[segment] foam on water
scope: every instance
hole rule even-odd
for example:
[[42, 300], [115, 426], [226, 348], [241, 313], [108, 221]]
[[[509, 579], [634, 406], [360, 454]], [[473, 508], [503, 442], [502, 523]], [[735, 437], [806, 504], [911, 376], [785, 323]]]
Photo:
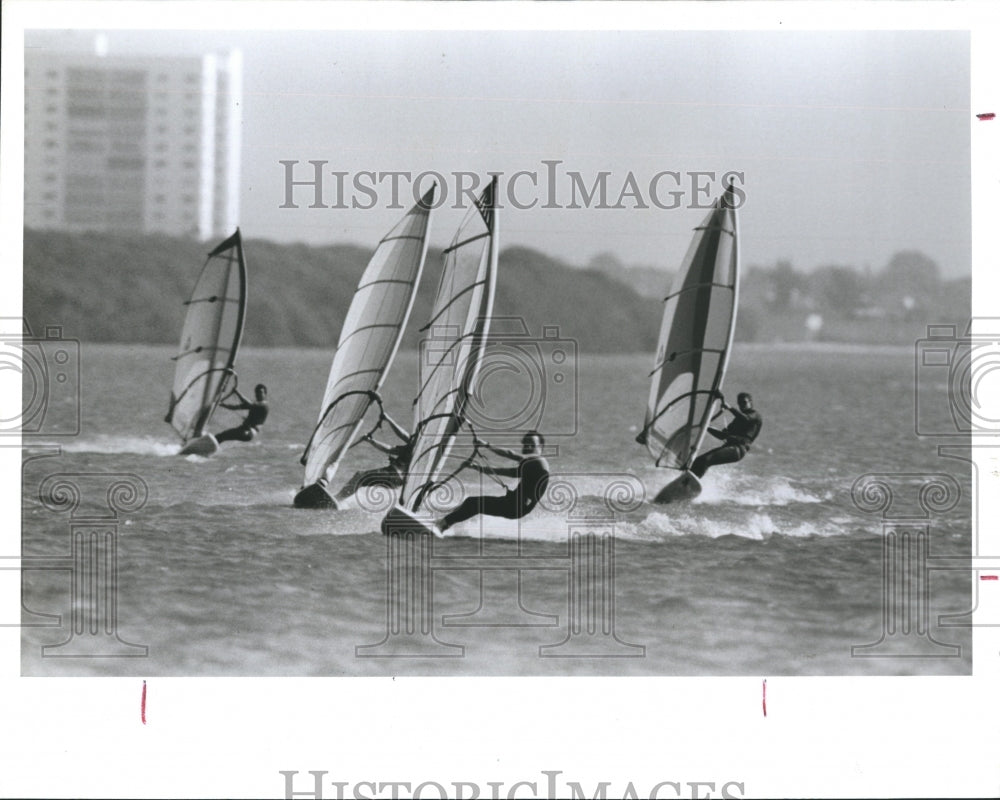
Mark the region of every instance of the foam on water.
[[797, 503], [822, 503], [832, 498], [832, 492], [824, 492], [822, 496], [818, 496], [800, 486], [795, 485], [790, 479], [779, 476], [767, 479], [763, 482], [748, 480], [744, 477], [729, 473], [721, 472], [714, 474], [710, 471], [703, 480], [703, 490], [700, 496], [693, 501], [695, 505], [716, 504], [723, 502], [747, 506], [785, 506]]
[[[64, 452], [71, 453], [127, 454], [162, 456], [176, 456], [180, 448], [178, 442], [168, 442], [150, 437], [136, 436], [99, 435], [92, 437], [84, 437], [71, 439], [64, 442], [52, 442], [61, 446]], [[200, 461], [205, 460], [192, 456], [188, 460], [193, 458]]]
[[647, 540], [663, 540], [670, 537], [694, 535], [714, 539], [726, 536], [732, 536], [761, 541], [774, 534], [793, 537], [828, 536], [850, 533], [847, 529], [833, 529], [828, 526], [821, 527], [814, 523], [805, 521], [794, 524], [790, 527], [764, 512], [756, 512], [746, 516], [734, 517], [730, 515], [703, 515], [687, 512], [672, 515], [667, 513], [655, 512], [640, 522], [622, 521], [616, 528], [616, 534], [624, 538]]

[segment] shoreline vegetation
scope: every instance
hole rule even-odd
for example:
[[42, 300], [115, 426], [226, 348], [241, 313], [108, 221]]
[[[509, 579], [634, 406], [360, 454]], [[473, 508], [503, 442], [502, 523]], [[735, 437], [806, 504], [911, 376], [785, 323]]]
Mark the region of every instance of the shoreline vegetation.
[[[95, 343], [174, 344], [183, 320], [185, 303], [212, 243], [154, 234], [73, 233], [24, 229], [23, 312], [37, 338], [50, 326], [62, 326], [62, 336]], [[911, 345], [927, 335], [927, 325], [954, 325], [961, 337], [971, 312], [971, 277], [944, 280], [936, 263], [917, 251], [900, 251], [878, 271], [833, 264], [802, 273], [785, 260], [767, 266], [744, 262], [736, 335], [736, 343], [771, 344]], [[655, 350], [664, 297], [673, 273], [650, 266], [626, 266], [608, 252], [579, 267], [522, 245], [501, 249], [494, 313], [494, 331], [540, 338], [547, 334], [575, 341], [581, 353], [637, 353]], [[244, 240], [250, 275], [245, 347], [334, 347], [359, 278], [372, 252], [368, 248], [347, 244], [326, 245], [282, 244], [250, 238]], [[415, 350], [432, 303], [441, 264], [441, 249], [429, 248], [424, 275], [401, 349]]]

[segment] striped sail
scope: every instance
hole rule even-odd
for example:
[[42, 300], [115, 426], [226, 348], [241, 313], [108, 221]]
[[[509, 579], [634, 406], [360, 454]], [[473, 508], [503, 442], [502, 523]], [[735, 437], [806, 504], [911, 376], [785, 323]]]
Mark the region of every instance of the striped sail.
[[421, 346], [420, 383], [414, 409], [415, 430], [418, 435], [409, 471], [401, 491], [401, 504], [414, 513], [420, 509], [426, 496], [446, 477], [446, 461], [455, 437], [465, 418], [465, 409], [471, 385], [478, 371], [488, 333], [493, 302], [498, 259], [496, 199], [497, 181], [495, 177], [465, 218], [444, 256], [444, 265], [430, 320], [424, 329], [426, 336]]
[[169, 407], [166, 420], [185, 442], [202, 435], [225, 392], [232, 388], [235, 375], [233, 368], [242, 335], [247, 299], [247, 275], [240, 232], [238, 228], [234, 234], [216, 247], [208, 256], [190, 299], [186, 302], [187, 314], [182, 331], [179, 353], [174, 357], [175, 371]]
[[361, 278], [344, 321], [320, 410], [318, 422], [303, 458], [305, 469], [304, 485], [309, 486], [321, 478], [331, 479], [372, 402], [370, 393], [379, 389], [395, 356], [411, 311], [426, 255], [430, 216], [436, 189], [435, 184], [379, 243]]
[[696, 231], [684, 261], [665, 300], [665, 306], [643, 430], [645, 443], [657, 466], [688, 469], [697, 454], [718, 404], [711, 393], [721, 388], [732, 343], [736, 316], [739, 276], [738, 228], [731, 184]]

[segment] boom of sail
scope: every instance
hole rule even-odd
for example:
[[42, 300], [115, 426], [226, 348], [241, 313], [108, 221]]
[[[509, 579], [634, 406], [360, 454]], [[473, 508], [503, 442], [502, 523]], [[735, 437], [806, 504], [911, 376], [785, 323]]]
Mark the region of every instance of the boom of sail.
[[497, 180], [495, 176], [467, 214], [450, 245], [444, 252], [444, 264], [430, 320], [423, 330], [427, 335], [422, 344], [419, 388], [414, 404], [414, 430], [417, 437], [409, 470], [401, 490], [400, 505], [412, 513], [422, 510], [429, 493], [447, 480], [447, 460], [457, 434], [464, 422], [469, 394], [480, 365], [488, 334], [494, 297], [498, 255], [496, 198]]
[[182, 330], [179, 353], [174, 358], [175, 370], [168, 412], [165, 419], [185, 442], [201, 436], [225, 393], [235, 386], [234, 365], [242, 336], [247, 300], [247, 273], [240, 230], [220, 244], [209, 254], [190, 299], [186, 301], [187, 313]]
[[308, 487], [322, 478], [331, 479], [363, 420], [394, 359], [412, 308], [426, 256], [430, 217], [436, 190], [436, 183], [380, 242], [361, 277], [343, 324], [336, 352], [331, 367], [318, 421], [302, 459], [305, 469], [304, 486]]
[[708, 427], [717, 410], [716, 391], [720, 391], [727, 366], [735, 327], [739, 280], [738, 229], [733, 187], [731, 183], [695, 232], [683, 263], [666, 298], [643, 429], [637, 439], [647, 447], [657, 466], [688, 470], [700, 449]]

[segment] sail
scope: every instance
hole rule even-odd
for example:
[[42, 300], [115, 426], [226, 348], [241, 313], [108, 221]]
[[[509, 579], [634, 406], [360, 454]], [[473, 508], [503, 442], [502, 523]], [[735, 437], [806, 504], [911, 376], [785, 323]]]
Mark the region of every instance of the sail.
[[379, 389], [396, 353], [411, 311], [426, 255], [430, 211], [434, 203], [436, 183], [380, 242], [361, 277], [343, 324], [336, 352], [333, 360], [316, 427], [303, 457], [306, 487], [322, 478], [331, 479], [373, 400], [371, 393]]
[[235, 375], [233, 368], [242, 335], [247, 299], [247, 276], [240, 230], [216, 247], [208, 256], [190, 299], [186, 302], [187, 312], [182, 331], [178, 355], [174, 356], [175, 370], [170, 402], [166, 420], [185, 442], [202, 435], [223, 394], [232, 387]]
[[732, 342], [735, 324], [739, 277], [738, 231], [733, 189], [731, 184], [696, 231], [684, 261], [665, 300], [665, 306], [643, 431], [640, 435], [658, 466], [688, 469], [698, 452], [717, 405], [712, 393], [721, 388]]
[[414, 420], [417, 437], [409, 470], [401, 492], [401, 504], [413, 512], [419, 510], [425, 496], [445, 478], [446, 460], [456, 435], [464, 420], [469, 390], [479, 368], [488, 332], [492, 310], [498, 259], [496, 199], [497, 181], [495, 177], [465, 218], [449, 247], [444, 252], [444, 264], [437, 293], [421, 351], [420, 384], [415, 402]]

